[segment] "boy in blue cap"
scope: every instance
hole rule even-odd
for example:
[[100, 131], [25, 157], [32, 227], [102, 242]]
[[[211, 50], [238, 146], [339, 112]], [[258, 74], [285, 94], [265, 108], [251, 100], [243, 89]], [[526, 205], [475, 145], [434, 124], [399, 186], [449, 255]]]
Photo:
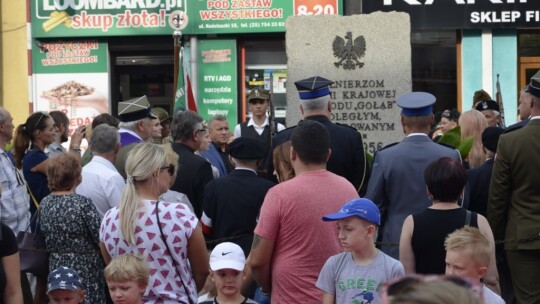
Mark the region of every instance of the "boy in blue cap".
[[342, 303], [381, 303], [379, 290], [383, 283], [393, 278], [404, 276], [404, 268], [400, 262], [378, 250], [374, 243], [380, 223], [380, 213], [378, 208], [370, 199], [360, 198], [347, 202], [338, 212], [324, 216], [322, 221], [337, 221], [338, 237], [345, 252], [333, 256], [328, 259], [322, 269], [316, 284], [318, 288], [324, 291], [322, 304]]
[[86, 295], [86, 289], [78, 274], [74, 269], [62, 266], [49, 273], [48, 277], [47, 294], [51, 304], [76, 304], [83, 303]]

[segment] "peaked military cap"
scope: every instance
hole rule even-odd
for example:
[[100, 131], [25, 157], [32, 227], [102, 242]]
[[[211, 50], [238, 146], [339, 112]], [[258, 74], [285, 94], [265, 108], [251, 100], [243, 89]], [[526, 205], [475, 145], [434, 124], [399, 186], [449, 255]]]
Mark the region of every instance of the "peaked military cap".
[[425, 92], [412, 92], [400, 96], [397, 100], [397, 105], [401, 107], [403, 116], [423, 116], [428, 115], [433, 113], [432, 105], [434, 104], [436, 100], [435, 96], [429, 93]]
[[496, 101], [492, 100], [484, 100], [475, 105], [475, 109], [479, 111], [489, 110], [493, 110], [499, 112], [500, 110], [499, 106]]
[[475, 105], [479, 102], [485, 100], [489, 100], [493, 99], [491, 97], [485, 90], [481, 89], [474, 93], [473, 100], [473, 104]]
[[319, 76], [315, 76], [306, 79], [300, 80], [294, 83], [298, 91], [301, 100], [305, 100], [314, 99], [320, 97], [325, 96], [330, 94], [330, 87], [334, 82]]
[[536, 97], [540, 98], [540, 70], [531, 78], [530, 83], [527, 87], [525, 91], [531, 94]]
[[256, 99], [263, 100], [269, 100], [270, 96], [269, 91], [263, 89], [257, 88], [255, 88], [251, 90], [247, 96], [247, 101], [248, 103], [252, 101], [253, 100], [258, 100]]
[[145, 118], [159, 118], [152, 113], [150, 104], [146, 96], [142, 96], [124, 101], [118, 103], [118, 117], [121, 122], [127, 122], [136, 121]]
[[258, 139], [253, 138], [249, 137], [240, 137], [233, 140], [228, 146], [230, 156], [237, 159], [244, 160], [254, 160], [263, 158], [267, 156], [268, 149], [264, 142]]
[[171, 120], [171, 118], [166, 110], [160, 107], [154, 107], [156, 108], [152, 108], [152, 114], [158, 118], [160, 122], [161, 123], [168, 120]]

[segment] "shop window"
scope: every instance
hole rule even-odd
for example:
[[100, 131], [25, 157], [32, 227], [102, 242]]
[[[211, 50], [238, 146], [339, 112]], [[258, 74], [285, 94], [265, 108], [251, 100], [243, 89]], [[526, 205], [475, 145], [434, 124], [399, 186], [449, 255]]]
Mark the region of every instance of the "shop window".
[[439, 112], [447, 109], [457, 108], [457, 72], [456, 41], [457, 43], [456, 31], [449, 30], [447, 31], [413, 31], [411, 34], [412, 56], [412, 69], [413, 91], [424, 91], [429, 92], [436, 96], [435, 112]]

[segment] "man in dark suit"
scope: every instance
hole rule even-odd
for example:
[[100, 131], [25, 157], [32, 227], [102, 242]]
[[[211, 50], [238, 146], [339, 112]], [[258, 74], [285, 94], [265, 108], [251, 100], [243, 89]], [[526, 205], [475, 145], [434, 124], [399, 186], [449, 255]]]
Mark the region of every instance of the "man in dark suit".
[[381, 226], [382, 242], [397, 244], [393, 246], [381, 246], [382, 251], [398, 260], [399, 250], [398, 244], [404, 220], [408, 215], [419, 212], [431, 205], [426, 189], [424, 178], [424, 171], [431, 162], [442, 157], [450, 157], [462, 161], [458, 151], [435, 143], [428, 137], [434, 118], [432, 111], [432, 106], [436, 100], [432, 94], [421, 92], [414, 92], [400, 96], [396, 104], [402, 108], [401, 119], [403, 130], [407, 137], [402, 142], [388, 146], [378, 151], [375, 156], [366, 196], [378, 205], [385, 219]]
[[534, 97], [525, 105], [531, 109], [531, 119], [527, 125], [510, 133], [504, 134], [500, 137], [491, 183], [488, 205], [488, 220], [492, 228], [496, 240], [505, 240], [504, 247], [507, 257], [517, 303], [540, 303], [540, 290], [537, 285], [540, 280], [540, 163], [538, 159], [538, 154], [540, 150], [540, 71], [533, 76], [528, 87], [529, 93]]
[[[345, 178], [358, 190], [360, 194], [364, 193], [369, 177], [369, 170], [365, 156], [364, 151], [361, 134], [355, 129], [351, 127], [331, 122], [330, 120], [332, 103], [330, 95], [330, 86], [333, 82], [318, 76], [317, 76], [295, 82], [295, 85], [299, 92], [300, 98], [300, 109], [304, 119], [316, 121], [324, 125], [330, 133], [331, 145], [331, 154], [327, 164], [327, 170]], [[272, 141], [272, 152], [274, 148], [290, 139], [295, 126], [284, 130], [275, 135]], [[270, 153], [266, 171], [270, 174], [274, 171], [272, 159], [272, 153]]]
[[468, 181], [469, 185], [469, 210], [480, 214], [486, 216], [487, 212], [487, 206], [489, 190], [496, 151], [500, 135], [506, 130], [498, 127], [487, 127], [482, 134], [482, 142], [487, 159], [482, 165], [476, 168], [467, 170]]
[[229, 154], [227, 150], [227, 145], [230, 137], [229, 126], [229, 122], [225, 116], [219, 114], [214, 116], [208, 121], [208, 126], [211, 142], [207, 151], [200, 151], [200, 155], [207, 159], [214, 167], [218, 169], [219, 177], [223, 177], [231, 171], [229, 160]]
[[204, 158], [194, 153], [199, 149], [202, 142], [207, 131], [203, 126], [203, 120], [197, 113], [190, 111], [178, 111], [173, 118], [171, 126], [171, 134], [173, 141], [172, 148], [179, 156], [178, 166], [179, 170], [175, 181], [171, 189], [172, 190], [186, 194], [193, 206], [196, 215], [199, 219], [202, 214], [202, 205], [205, 186], [213, 179], [211, 164]]
[[257, 177], [256, 171], [259, 161], [266, 157], [267, 147], [265, 143], [260, 140], [248, 137], [239, 137], [229, 144], [229, 151], [232, 161], [235, 165], [235, 169], [226, 176], [211, 181], [206, 187], [203, 206], [202, 225], [206, 240], [215, 240], [217, 245], [220, 239], [233, 237], [229, 241], [238, 244], [243, 250], [247, 257], [250, 251], [257, 217], [265, 196], [269, 189], [276, 184], [266, 179]]

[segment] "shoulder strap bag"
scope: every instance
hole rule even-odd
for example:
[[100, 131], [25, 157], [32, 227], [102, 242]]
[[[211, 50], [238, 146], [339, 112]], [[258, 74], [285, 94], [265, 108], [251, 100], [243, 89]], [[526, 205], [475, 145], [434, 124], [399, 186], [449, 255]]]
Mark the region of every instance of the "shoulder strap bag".
[[155, 211], [157, 220], [157, 224], [161, 235], [161, 237], [171, 258], [175, 269], [181, 282], [185, 292], [188, 298], [189, 304], [193, 304], [192, 300], [191, 299], [190, 293], [185, 284], [179, 271], [179, 266], [173, 256], [162, 230], [159, 214], [159, 199], [156, 203], [155, 207]]

